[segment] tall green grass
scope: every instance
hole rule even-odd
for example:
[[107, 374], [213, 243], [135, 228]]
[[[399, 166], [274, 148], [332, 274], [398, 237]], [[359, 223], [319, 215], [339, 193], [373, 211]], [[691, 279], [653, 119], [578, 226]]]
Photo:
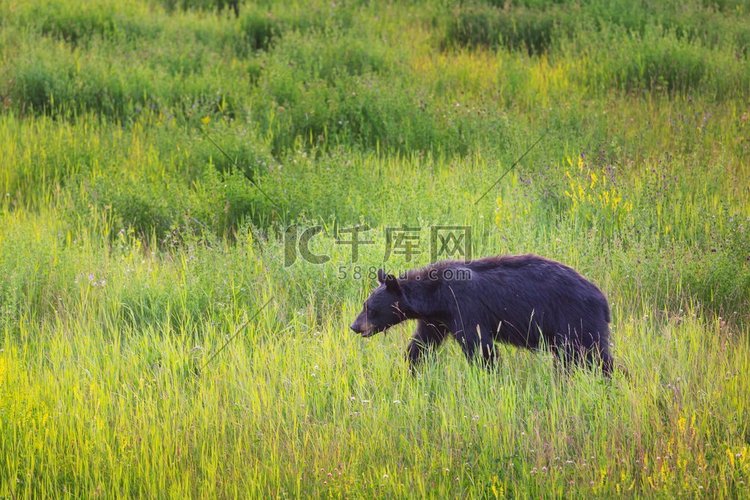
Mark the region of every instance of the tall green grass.
[[[750, 193], [747, 188], [750, 127], [747, 2], [552, 2], [548, 1], [372, 4], [357, 2], [241, 2], [238, 18], [225, 2], [126, 1], [0, 3], [0, 272], [0, 496], [448, 496], [745, 497], [750, 479], [750, 384], [744, 373], [750, 364]], [[609, 382], [592, 372], [559, 373], [551, 355], [502, 347], [498, 368], [489, 371], [467, 364], [457, 345], [447, 344], [412, 378], [403, 357], [411, 324], [364, 341], [347, 328], [372, 286], [375, 267], [402, 270], [430, 262], [430, 226], [471, 226], [473, 256], [533, 252], [571, 264], [605, 290], [612, 307], [613, 352], [622, 371]], [[288, 225], [323, 228], [310, 243], [313, 252], [331, 257], [324, 265], [298, 259], [289, 266]], [[387, 228], [419, 227], [419, 254], [385, 257]], [[370, 227], [356, 263], [342, 237], [354, 224]], [[490, 191], [498, 177], [541, 136], [541, 141]]]

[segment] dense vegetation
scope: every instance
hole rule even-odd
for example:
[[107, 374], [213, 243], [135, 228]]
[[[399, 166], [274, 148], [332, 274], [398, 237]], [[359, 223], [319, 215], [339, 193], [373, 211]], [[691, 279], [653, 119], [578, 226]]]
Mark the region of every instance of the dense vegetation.
[[[747, 0], [576, 0], [360, 2], [240, 2], [238, 17], [227, 0], [25, 1], [0, 1], [0, 497], [43, 495], [340, 496], [747, 496], [750, 474], [750, 6]], [[421, 254], [392, 254], [384, 265], [394, 271], [428, 263], [431, 226], [470, 226], [473, 256], [533, 252], [571, 264], [603, 288], [612, 303], [614, 354], [630, 376], [619, 374], [609, 383], [590, 371], [561, 374], [550, 356], [503, 348], [495, 371], [467, 365], [456, 345], [440, 350], [416, 377], [410, 377], [402, 356], [411, 324], [365, 341], [346, 329], [374, 282], [369, 269], [383, 265], [387, 228], [420, 227]], [[311, 247], [331, 260], [318, 265], [299, 257], [289, 266], [285, 228], [322, 226]], [[336, 236], [358, 224], [371, 228], [355, 262]], [[538, 144], [483, 198], [503, 172], [537, 140]]]

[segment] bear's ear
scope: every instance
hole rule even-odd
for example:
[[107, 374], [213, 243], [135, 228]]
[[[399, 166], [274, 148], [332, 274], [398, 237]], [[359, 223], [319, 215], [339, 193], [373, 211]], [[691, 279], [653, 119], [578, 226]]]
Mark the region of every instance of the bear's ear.
[[377, 277], [378, 281], [380, 284], [384, 284], [388, 275], [386, 273], [382, 268], [377, 270]]
[[386, 288], [395, 292], [399, 292], [400, 290], [397, 278], [391, 274], [387, 274], [383, 269], [379, 269], [377, 273], [379, 283], [386, 285]]

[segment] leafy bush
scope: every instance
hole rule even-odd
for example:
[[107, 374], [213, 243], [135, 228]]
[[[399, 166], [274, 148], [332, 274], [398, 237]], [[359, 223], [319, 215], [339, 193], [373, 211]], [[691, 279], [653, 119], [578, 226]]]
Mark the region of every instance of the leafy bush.
[[281, 21], [276, 20], [271, 17], [270, 13], [265, 14], [258, 11], [252, 11], [243, 15], [241, 19], [241, 32], [245, 41], [252, 50], [264, 50], [268, 49], [273, 39], [279, 36], [284, 28]]
[[300, 33], [319, 32], [331, 27], [334, 33], [340, 29], [346, 29], [352, 23], [347, 10], [333, 5], [322, 4], [321, 6], [313, 4], [296, 5], [290, 4], [281, 9], [254, 5], [249, 5], [244, 9], [240, 19], [239, 28], [242, 44], [239, 48], [240, 53], [245, 54], [248, 48], [253, 51], [267, 50], [284, 35], [292, 33]]
[[131, 115], [140, 109], [148, 108], [155, 109], [156, 104], [152, 81], [147, 72], [136, 69], [126, 74], [116, 70], [112, 71], [108, 69], [108, 65], [97, 65], [83, 68], [70, 56], [62, 55], [61, 59], [51, 60], [42, 58], [22, 61], [14, 69], [15, 73], [9, 93], [14, 104], [23, 113], [32, 112], [38, 114], [78, 114], [88, 111], [93, 111], [105, 116], [122, 119]]
[[444, 46], [459, 46], [476, 47], [481, 46], [491, 48], [502, 46], [512, 50], [524, 49], [531, 54], [540, 54], [549, 50], [555, 37], [569, 29], [570, 20], [559, 10], [534, 10], [523, 8], [513, 8], [506, 11], [487, 6], [475, 5], [468, 5], [457, 10], [448, 25], [444, 41]]
[[273, 150], [275, 154], [292, 149], [299, 141], [302, 145], [326, 148], [337, 144], [354, 143], [365, 147], [397, 152], [426, 151], [467, 152], [472, 137], [463, 136], [461, 126], [443, 127], [450, 121], [441, 122], [435, 110], [429, 109], [428, 96], [420, 96], [405, 86], [396, 91], [393, 82], [387, 83], [373, 75], [339, 79], [335, 85], [328, 85], [320, 80], [314, 80], [302, 86], [298, 86], [295, 80], [287, 75], [274, 74], [268, 83], [267, 92], [275, 98], [272, 103], [259, 118], [272, 135]]
[[167, 175], [157, 179], [146, 174], [135, 178], [122, 174], [99, 178], [89, 189], [87, 195], [94, 205], [104, 210], [110, 215], [113, 236], [121, 232], [133, 232], [138, 238], [166, 246], [181, 245], [184, 239], [194, 233], [224, 236], [232, 236], [244, 221], [259, 227], [267, 227], [275, 221], [280, 209], [280, 204], [268, 198], [258, 187], [263, 182], [261, 177], [249, 178], [239, 170], [233, 169], [223, 172], [208, 167], [200, 178], [188, 186], [178, 175]]
[[150, 240], [153, 235], [159, 241], [163, 240], [170, 230], [178, 226], [187, 212], [186, 198], [182, 195], [182, 186], [176, 185], [167, 179], [157, 182], [146, 177], [128, 178], [123, 175], [113, 175], [96, 180], [89, 193], [93, 203], [112, 213], [114, 232], [132, 230], [145, 240]]
[[[211, 123], [204, 128], [204, 132], [189, 137], [187, 141], [181, 141], [178, 146], [189, 151], [189, 157], [185, 160], [193, 167], [188, 170], [204, 172], [206, 166], [210, 166], [223, 174], [237, 171], [249, 179], [255, 179], [265, 174], [273, 160], [268, 146], [259, 138], [249, 123], [243, 128], [236, 124], [224, 123]], [[167, 147], [166, 143], [160, 147]]]
[[400, 73], [403, 69], [403, 65], [387, 48], [381, 41], [364, 38], [356, 34], [333, 31], [325, 34], [311, 34], [289, 33], [271, 55], [266, 56], [268, 67], [272, 69], [282, 65], [289, 67], [294, 76], [303, 81], [311, 79], [323, 79], [329, 84], [335, 84], [337, 79], [341, 77], [363, 75], [372, 73], [383, 74]]
[[640, 38], [646, 36], [648, 31], [653, 29], [671, 32], [679, 39], [696, 42], [705, 47], [732, 47], [740, 55], [747, 55], [750, 38], [750, 25], [747, 17], [738, 6], [734, 7], [737, 15], [729, 16], [717, 5], [696, 6], [686, 7], [684, 2], [644, 2], [637, 8], [633, 8], [632, 2], [626, 0], [590, 1], [581, 2], [559, 1], [533, 0], [509, 3], [502, 1], [491, 0], [483, 3], [468, 3], [456, 8], [448, 18], [446, 31], [443, 41], [443, 46], [496, 47], [503, 46], [512, 50], [524, 49], [531, 54], [539, 54], [550, 51], [556, 45], [558, 39], [570, 37], [576, 38], [582, 46], [587, 46], [590, 33], [622, 32]]
[[233, 237], [238, 228], [246, 223], [259, 228], [267, 229], [280, 218], [284, 209], [283, 202], [275, 193], [268, 194], [266, 184], [262, 177], [249, 178], [239, 171], [233, 169], [222, 173], [211, 169], [205, 175], [192, 189], [189, 196], [190, 204], [188, 209], [191, 219], [199, 224], [199, 228], [224, 237]]
[[701, 91], [720, 100], [734, 95], [745, 95], [750, 89], [750, 63], [745, 60], [737, 60], [726, 52], [708, 48], [697, 43], [678, 38], [675, 34], [649, 28], [643, 38], [630, 36], [600, 37], [598, 47], [591, 50], [590, 65], [581, 76], [593, 87], [606, 88], [614, 87], [626, 91], [653, 91], [671, 94], [684, 94]]
[[610, 178], [613, 174], [604, 168], [593, 167], [580, 155], [577, 159], [567, 158], [565, 175], [567, 182], [567, 188], [564, 193], [569, 204], [568, 208], [569, 214], [576, 222], [581, 222], [585, 225], [596, 226], [609, 237], [613, 236], [618, 230], [631, 227], [633, 204], [627, 198], [623, 191], [614, 184], [614, 179]]
[[340, 35], [333, 37], [334, 43], [322, 44], [317, 37], [307, 38], [291, 35], [268, 55], [268, 63], [258, 83], [254, 97], [253, 117], [271, 136], [274, 155], [290, 150], [298, 144], [308, 147], [329, 148], [338, 144], [354, 143], [364, 147], [398, 152], [421, 151], [440, 151], [448, 153], [465, 153], [477, 139], [475, 132], [481, 122], [480, 117], [444, 104], [409, 80], [401, 63], [386, 56], [383, 47], [378, 43]]
[[221, 11], [225, 9], [231, 9], [235, 12], [238, 12], [240, 8], [241, 0], [157, 0], [169, 11], [173, 11], [177, 9], [186, 10], [194, 9], [199, 10], [216, 10]]
[[4, 278], [0, 282], [0, 328], [8, 332], [15, 332], [23, 318], [38, 320], [51, 316], [60, 304], [56, 299], [69, 287], [69, 283], [53, 271], [55, 260], [54, 254], [59, 248], [59, 234], [67, 228], [58, 220], [32, 221], [25, 217], [4, 216], [3, 234], [0, 240], [0, 254], [4, 256], [0, 261], [0, 272]]
[[238, 99], [230, 88], [237, 87], [223, 84], [231, 73], [219, 73], [216, 68], [205, 68], [198, 74], [167, 75], [163, 68], [152, 68], [142, 65], [127, 65], [127, 57], [97, 58], [97, 51], [92, 54], [72, 53], [58, 46], [46, 44], [30, 50], [29, 57], [20, 59], [11, 67], [12, 77], [7, 83], [10, 87], [7, 91], [15, 107], [22, 113], [61, 115], [77, 115], [87, 112], [92, 112], [119, 120], [132, 119], [142, 114], [157, 113], [167, 108], [183, 117], [201, 117], [207, 115], [233, 115], [239, 106]]
[[74, 46], [89, 44], [94, 38], [104, 38], [125, 41], [132, 41], [143, 37], [154, 38], [162, 29], [157, 23], [152, 22], [146, 14], [146, 10], [136, 4], [126, 4], [111, 1], [74, 3], [30, 1], [22, 6], [20, 20], [22, 25], [36, 27], [43, 35], [64, 41]]
[[12, 101], [22, 112], [27, 110], [42, 113], [54, 106], [55, 99], [64, 100], [70, 92], [70, 84], [68, 76], [53, 65], [50, 61], [40, 59], [18, 67], [14, 76], [12, 85], [8, 92]]

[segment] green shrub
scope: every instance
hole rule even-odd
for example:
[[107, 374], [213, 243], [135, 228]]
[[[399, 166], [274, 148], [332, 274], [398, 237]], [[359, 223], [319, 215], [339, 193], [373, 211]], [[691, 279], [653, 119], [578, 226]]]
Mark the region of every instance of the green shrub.
[[264, 50], [268, 49], [272, 41], [282, 33], [285, 28], [283, 21], [273, 18], [270, 13], [265, 13], [258, 11], [252, 11], [242, 15], [240, 23], [240, 27], [243, 38], [252, 50]]
[[290, 35], [267, 56], [267, 63], [253, 96], [252, 116], [272, 138], [272, 149], [276, 156], [300, 144], [307, 147], [328, 148], [341, 144], [353, 143], [363, 147], [403, 153], [411, 151], [436, 151], [464, 154], [474, 142], [481, 118], [452, 106], [448, 106], [413, 82], [401, 62], [388, 57], [380, 43], [334, 34], [332, 43], [323, 44], [321, 38]]
[[246, 54], [248, 48], [252, 51], [266, 51], [278, 40], [284, 35], [291, 33], [306, 33], [323, 31], [328, 27], [334, 30], [339, 29], [345, 29], [350, 25], [351, 21], [348, 11], [344, 8], [324, 4], [320, 6], [307, 4], [301, 5], [288, 4], [281, 8], [274, 8], [259, 6], [249, 6], [243, 10], [239, 24], [240, 37], [242, 42], [238, 49], [241, 54]]
[[182, 223], [187, 210], [186, 200], [182, 192], [185, 187], [177, 185], [169, 179], [156, 180], [145, 177], [129, 178], [121, 174], [116, 174], [98, 179], [92, 186], [89, 194], [94, 204], [111, 212], [114, 232], [132, 230], [141, 238], [150, 241], [153, 236], [158, 241], [162, 241], [168, 233]]
[[118, 120], [131, 120], [143, 114], [166, 112], [197, 120], [207, 115], [234, 116], [240, 106], [237, 95], [242, 89], [228, 83], [234, 72], [211, 67], [204, 68], [197, 74], [170, 75], [164, 68], [128, 63], [129, 54], [112, 56], [109, 51], [71, 52], [57, 46], [47, 44], [30, 50], [27, 56], [16, 61], [10, 70], [13, 76], [8, 83], [10, 87], [7, 91], [16, 109], [23, 113], [62, 115], [76, 115], [91, 112]]
[[71, 92], [69, 78], [67, 74], [52, 65], [49, 61], [36, 59], [16, 68], [12, 86], [8, 93], [14, 105], [23, 112], [28, 111], [34, 111], [41, 114], [54, 107], [55, 102], [65, 101]]
[[147, 11], [137, 4], [126, 4], [111, 1], [97, 2], [44, 2], [32, 1], [25, 4], [20, 11], [20, 20], [22, 25], [37, 28], [43, 35], [64, 41], [74, 46], [89, 44], [95, 37], [123, 41], [131, 41], [145, 37], [152, 38], [162, 30], [159, 24], [153, 22], [147, 14]]
[[555, 38], [569, 31], [571, 22], [563, 12], [558, 10], [535, 10], [523, 8], [514, 8], [507, 10], [478, 5], [469, 5], [457, 9], [448, 24], [443, 44], [449, 46], [483, 47], [494, 48], [502, 46], [512, 50], [524, 49], [530, 54], [539, 54], [549, 51]]
[[240, 170], [232, 168], [222, 173], [209, 165], [201, 177], [189, 184], [177, 174], [150, 175], [146, 172], [136, 177], [125, 174], [115, 174], [100, 178], [93, 183], [86, 194], [93, 205], [107, 211], [112, 224], [112, 236], [122, 232], [131, 232], [138, 238], [165, 246], [180, 245], [193, 234], [232, 236], [243, 222], [251, 223], [257, 227], [267, 228], [275, 220], [280, 211], [280, 202], [269, 198], [257, 187], [263, 183], [262, 176], [248, 177]]
[[263, 179], [257, 178], [252, 181], [241, 173], [236, 171], [222, 175], [223, 199], [223, 210], [218, 213], [218, 219], [216, 223], [216, 229], [219, 234], [232, 235], [242, 224], [249, 223], [256, 227], [263, 228], [269, 228], [277, 219], [280, 201], [268, 198], [268, 195], [261, 192], [259, 186]]
[[615, 34], [597, 37], [599, 42], [590, 46], [590, 54], [585, 71], [575, 76], [594, 88], [616, 88], [627, 92], [642, 91], [682, 95], [700, 92], [717, 99], [723, 99], [746, 94], [750, 91], [750, 63], [746, 60], [737, 60], [733, 54], [703, 46], [699, 43], [678, 38], [674, 33], [652, 28], [642, 37]]
[[679, 43], [669, 44], [659, 43], [655, 45], [643, 44], [633, 58], [626, 62], [619, 68], [620, 72], [616, 76], [618, 86], [625, 90], [645, 89], [652, 90], [665, 90], [670, 93], [683, 93], [698, 88], [706, 80], [709, 61], [704, 57], [706, 52], [695, 46]]
[[104, 9], [84, 9], [70, 10], [70, 6], [64, 7], [53, 2], [44, 9], [36, 9], [31, 13], [35, 19], [39, 19], [40, 27], [43, 34], [59, 38], [76, 45], [83, 40], [90, 40], [94, 35], [105, 36], [112, 36], [115, 32], [115, 22], [111, 12]]
[[[63, 236], [70, 228], [61, 217], [52, 216], [47, 207], [41, 207], [39, 215], [21, 211], [3, 214], [2, 236], [0, 238], [0, 273], [3, 277], [0, 281], [0, 328], [5, 332], [20, 332], [20, 323], [26, 321], [39, 322], [56, 317], [63, 305], [61, 298], [74, 291], [75, 285], [72, 274], [59, 271], [71, 265], [73, 260], [81, 255], [80, 249], [75, 255], [71, 252], [65, 254]], [[31, 337], [25, 337], [24, 341], [36, 341]]]
[[203, 178], [196, 183], [190, 194], [190, 215], [193, 220], [199, 222], [200, 229], [208, 229], [211, 233], [232, 238], [240, 226], [247, 223], [259, 228], [267, 229], [275, 222], [277, 222], [283, 208], [283, 201], [273, 193], [268, 194], [263, 178], [257, 176], [251, 179], [238, 170], [230, 170], [222, 173], [212, 169], [207, 171]]
[[330, 84], [335, 84], [338, 78], [372, 73], [385, 74], [394, 73], [399, 74], [403, 69], [403, 65], [381, 41], [365, 38], [355, 34], [332, 31], [323, 34], [319, 33], [311, 34], [289, 33], [274, 51], [266, 56], [266, 65], [270, 70], [280, 66], [289, 67], [292, 75], [299, 80], [321, 79]]
[[386, 82], [372, 75], [339, 79], [335, 85], [328, 85], [320, 80], [314, 80], [304, 85], [299, 85], [287, 75], [274, 74], [267, 90], [274, 99], [271, 105], [259, 118], [262, 124], [272, 135], [272, 146], [275, 155], [291, 149], [298, 143], [308, 146], [327, 148], [337, 144], [353, 143], [368, 148], [380, 148], [384, 151], [402, 152], [415, 151], [427, 151], [466, 152], [469, 146], [469, 138], [461, 136], [460, 127], [443, 127], [449, 120], [442, 123], [434, 110], [428, 108], [428, 97], [419, 95], [405, 85], [396, 89], [394, 82]]
[[50, 192], [64, 190], [75, 185], [81, 177], [89, 176], [94, 166], [115, 158], [120, 158], [126, 153], [124, 145], [113, 146], [110, 141], [101, 139], [101, 122], [94, 117], [82, 117], [79, 123], [70, 123], [45, 117], [29, 120], [9, 113], [0, 117], [0, 140], [5, 144], [3, 148], [5, 165], [0, 176], [0, 191], [15, 204], [30, 208], [48, 204], [50, 199]]
[[730, 15], [724, 10], [709, 2], [688, 4], [684, 2], [643, 2], [639, 8], [633, 8], [632, 2], [625, 0], [610, 0], [605, 2], [591, 1], [582, 4], [579, 14], [582, 26], [593, 26], [601, 32], [611, 31], [613, 27], [623, 29], [629, 34], [644, 37], [650, 29], [654, 29], [672, 33], [679, 39], [685, 39], [690, 42], [696, 42], [706, 47], [733, 47], [739, 54], [746, 54], [748, 41], [750, 37], [747, 13], [737, 9]]
[[717, 10], [724, 13], [745, 14], [750, 13], [750, 4], [745, 0], [701, 0], [701, 3], [708, 8]]
[[695, 258], [687, 261], [681, 276], [687, 291], [708, 309], [727, 319], [738, 320], [748, 320], [744, 315], [748, 296], [750, 298], [750, 218], [740, 213], [734, 214], [725, 213], [720, 217], [713, 213], [706, 211], [702, 219], [712, 222], [707, 228], [705, 241], [700, 242], [701, 251], [695, 252]]
[[454, 10], [448, 21], [443, 46], [494, 47], [503, 46], [513, 50], [525, 49], [531, 54], [547, 53], [560, 37], [576, 37], [582, 46], [588, 45], [590, 32], [605, 34], [620, 30], [632, 36], [644, 37], [649, 30], [663, 30], [674, 33], [677, 38], [698, 43], [707, 47], [733, 47], [738, 54], [746, 55], [750, 41], [750, 26], [747, 13], [735, 7], [734, 15], [728, 15], [726, 11], [714, 5], [702, 6], [686, 6], [681, 2], [646, 2], [634, 9], [632, 2], [625, 0], [591, 1], [576, 3], [566, 1], [532, 1], [512, 2], [494, 1], [464, 4]]
[[[268, 146], [259, 138], [249, 123], [243, 128], [235, 123], [228, 123], [212, 124], [205, 128], [205, 132], [208, 136], [202, 134], [191, 137], [179, 146], [189, 151], [189, 156], [186, 161], [196, 167], [210, 165], [220, 173], [225, 174], [235, 171], [240, 173], [247, 178], [253, 180], [265, 174], [272, 162], [272, 157]], [[190, 168], [191, 171], [199, 171], [199, 168]]]
[[233, 3], [232, 0], [158, 0], [167, 10], [172, 11], [176, 9], [188, 10], [193, 9], [204, 10], [219, 9], [223, 8], [231, 3]]
[[135, 68], [129, 68], [127, 72], [106, 63], [82, 61], [77, 55], [55, 46], [48, 46], [32, 50], [27, 58], [20, 59], [12, 70], [14, 74], [9, 92], [14, 105], [22, 112], [58, 114], [79, 113], [87, 111], [94, 111], [103, 115], [122, 119], [137, 105], [146, 106], [153, 94], [151, 80], [148, 74]]

